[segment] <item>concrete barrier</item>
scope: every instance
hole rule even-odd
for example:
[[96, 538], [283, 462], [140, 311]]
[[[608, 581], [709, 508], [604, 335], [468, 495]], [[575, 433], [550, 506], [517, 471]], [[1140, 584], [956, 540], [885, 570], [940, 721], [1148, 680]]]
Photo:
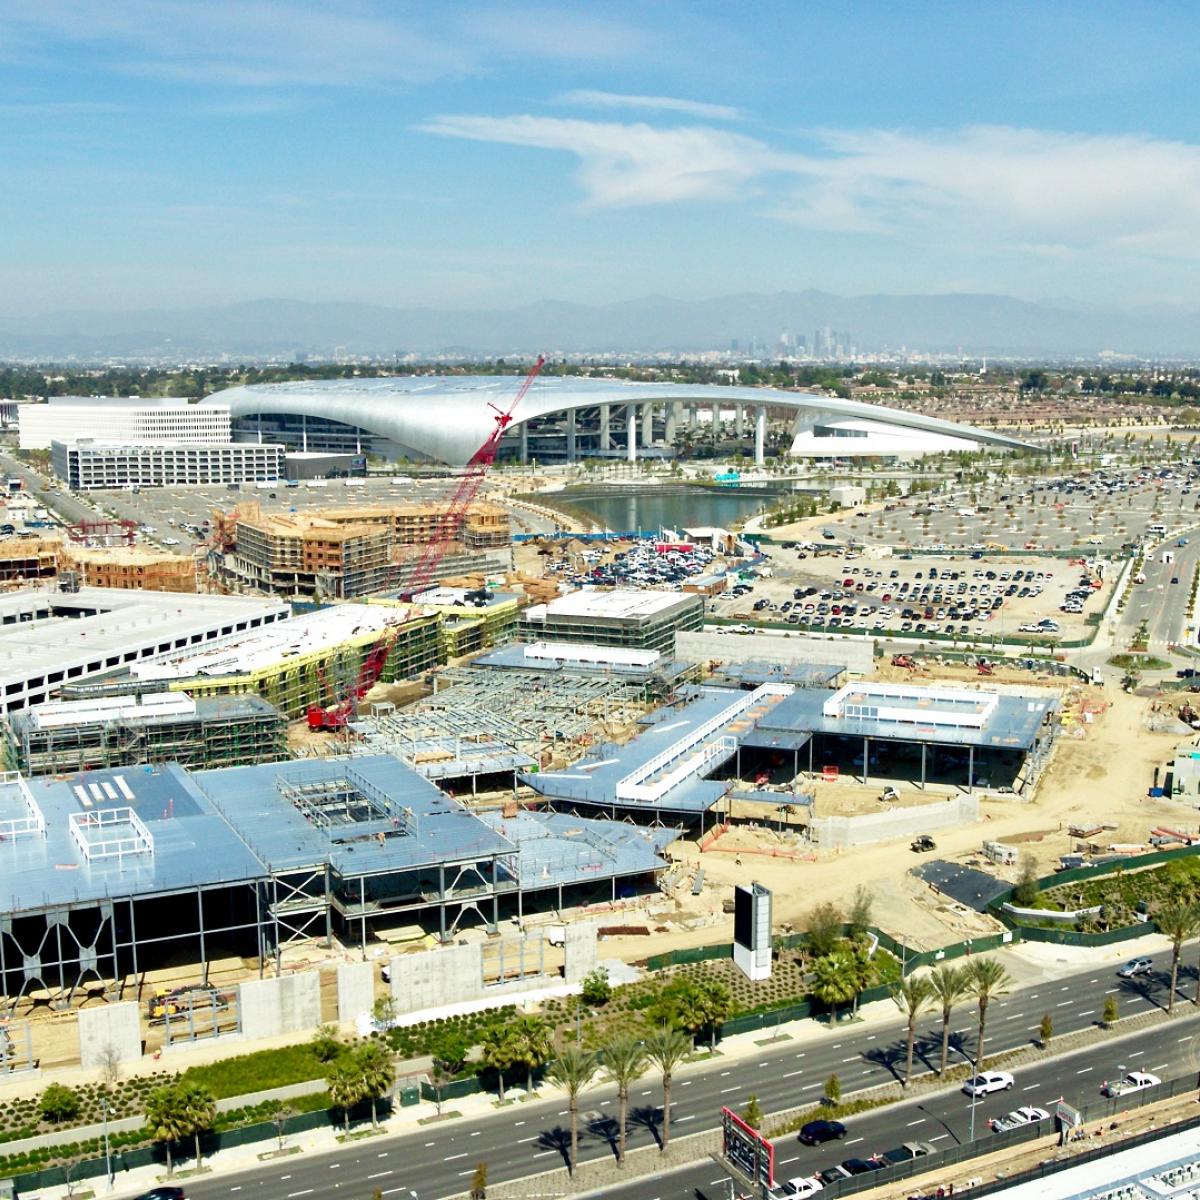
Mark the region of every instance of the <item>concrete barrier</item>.
[[239, 984], [239, 1006], [243, 1035], [248, 1038], [272, 1037], [291, 1032], [306, 1032], [316, 1029], [321, 1023], [320, 984], [318, 971], [307, 971], [293, 975], [247, 981]]
[[111, 1061], [118, 1063], [133, 1062], [142, 1056], [142, 1042], [139, 1004], [131, 1001], [108, 1004], [100, 1007], [79, 1009], [77, 1015], [81, 1065], [86, 1068], [103, 1067]]

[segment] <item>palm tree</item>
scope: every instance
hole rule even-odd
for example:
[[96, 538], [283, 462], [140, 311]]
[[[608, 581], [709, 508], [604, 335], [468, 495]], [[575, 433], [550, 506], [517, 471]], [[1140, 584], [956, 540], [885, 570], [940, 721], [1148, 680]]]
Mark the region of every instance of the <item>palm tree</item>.
[[857, 968], [850, 955], [845, 949], [838, 949], [815, 960], [813, 967], [814, 982], [812, 989], [813, 994], [831, 1010], [831, 1023], [836, 1023], [838, 1006], [852, 1001], [858, 993]]
[[608, 1043], [601, 1051], [601, 1067], [606, 1077], [617, 1085], [618, 1093], [618, 1141], [617, 1164], [622, 1167], [625, 1161], [626, 1133], [630, 1084], [644, 1074], [649, 1060], [643, 1044], [635, 1036], [623, 1035]]
[[526, 1070], [527, 1093], [532, 1093], [534, 1089], [533, 1072], [544, 1065], [552, 1055], [552, 1046], [549, 1027], [545, 1020], [533, 1014], [525, 1014], [516, 1018], [509, 1027], [512, 1036], [514, 1061], [525, 1066]]
[[927, 977], [931, 990], [931, 998], [935, 1004], [940, 1006], [942, 1022], [941, 1055], [939, 1074], [946, 1074], [948, 1059], [951, 1014], [955, 1005], [971, 993], [965, 970], [943, 962]]
[[164, 1146], [168, 1178], [174, 1173], [171, 1149], [172, 1143], [179, 1140], [187, 1131], [183, 1102], [178, 1085], [171, 1084], [156, 1089], [148, 1095], [145, 1105], [145, 1124], [154, 1140], [163, 1142]]
[[928, 979], [920, 976], [910, 976], [899, 981], [892, 987], [892, 999], [906, 1019], [906, 1063], [903, 1086], [907, 1088], [911, 1075], [914, 1053], [916, 1023], [921, 1013], [928, 1005], [933, 995], [932, 988]]
[[326, 1083], [333, 1103], [343, 1111], [345, 1133], [349, 1134], [350, 1110], [365, 1096], [361, 1068], [351, 1056], [334, 1060], [326, 1075]]
[[1171, 976], [1167, 1007], [1168, 1012], [1172, 1012], [1176, 996], [1176, 989], [1183, 942], [1195, 935], [1197, 928], [1197, 913], [1194, 907], [1179, 901], [1171, 901], [1160, 908], [1154, 919], [1159, 931], [1171, 940], [1172, 946]]
[[1011, 986], [1012, 980], [1003, 966], [995, 959], [975, 959], [966, 969], [969, 985], [969, 993], [976, 997], [978, 1006], [978, 1028], [976, 1062], [976, 1070], [981, 1069], [984, 1059], [984, 1043], [987, 1009], [992, 997], [1003, 993]]
[[518, 1049], [511, 1025], [497, 1023], [489, 1027], [484, 1033], [480, 1043], [482, 1060], [487, 1066], [497, 1070], [499, 1099], [502, 1104], [505, 1100], [505, 1072], [518, 1060], [517, 1053]]
[[696, 988], [696, 997], [698, 1005], [698, 1015], [702, 1018], [703, 1026], [708, 1028], [710, 1036], [710, 1049], [714, 1050], [719, 1027], [728, 1017], [732, 1009], [732, 997], [728, 986], [716, 979], [701, 979]]
[[216, 1099], [206, 1088], [197, 1083], [181, 1082], [178, 1086], [180, 1102], [182, 1109], [182, 1129], [194, 1137], [195, 1160], [198, 1167], [201, 1163], [200, 1134], [212, 1128], [216, 1118]]
[[370, 1099], [373, 1128], [378, 1127], [377, 1112], [377, 1102], [389, 1091], [395, 1079], [395, 1072], [392, 1056], [380, 1042], [370, 1041], [363, 1045], [356, 1055], [356, 1064], [361, 1075], [363, 1094]]
[[576, 1043], [567, 1043], [548, 1065], [547, 1078], [567, 1093], [569, 1107], [571, 1140], [568, 1167], [569, 1173], [573, 1175], [577, 1160], [579, 1095], [593, 1081], [599, 1066], [596, 1055]]
[[693, 1051], [692, 1038], [681, 1030], [664, 1025], [648, 1034], [644, 1043], [647, 1058], [661, 1072], [663, 1091], [663, 1114], [661, 1150], [665, 1152], [669, 1143], [671, 1106], [671, 1089], [674, 1071]]

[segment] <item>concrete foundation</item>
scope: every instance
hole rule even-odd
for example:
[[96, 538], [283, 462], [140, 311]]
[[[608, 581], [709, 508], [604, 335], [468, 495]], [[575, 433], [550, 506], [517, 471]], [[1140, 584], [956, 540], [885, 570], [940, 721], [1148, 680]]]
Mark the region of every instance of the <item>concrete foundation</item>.
[[337, 992], [338, 1020], [342, 1023], [354, 1022], [359, 1015], [371, 1012], [374, 1004], [374, 975], [379, 966], [374, 962], [340, 963], [337, 968]]
[[873, 643], [870, 639], [854, 638], [833, 639], [793, 634], [787, 637], [766, 632], [758, 632], [752, 637], [738, 634], [701, 631], [687, 632], [679, 631], [675, 638], [675, 655], [685, 661], [715, 660], [725, 662], [763, 661], [774, 663], [812, 663], [844, 666], [850, 674], [866, 674], [874, 670]]
[[139, 1003], [131, 1001], [111, 1004], [94, 1008], [82, 1008], [78, 1010], [78, 1031], [81, 1064], [85, 1069], [104, 1066], [110, 1050], [114, 1052], [116, 1062], [123, 1063], [135, 1061], [142, 1056], [142, 1042]]
[[959, 826], [979, 819], [979, 796], [963, 794], [941, 802], [853, 816], [833, 816], [813, 819], [810, 824], [811, 835], [822, 848], [845, 848], [904, 838], [911, 838], [921, 834]]
[[321, 1023], [320, 986], [318, 971], [308, 971], [294, 975], [247, 981], [239, 985], [239, 1002], [243, 1035], [248, 1038], [270, 1037], [292, 1032], [306, 1032], [316, 1029]]

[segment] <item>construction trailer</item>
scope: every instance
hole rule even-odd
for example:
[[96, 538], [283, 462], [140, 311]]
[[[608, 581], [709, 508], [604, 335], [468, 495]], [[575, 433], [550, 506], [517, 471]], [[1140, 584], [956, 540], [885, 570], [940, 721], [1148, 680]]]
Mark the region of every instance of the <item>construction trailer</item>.
[[261, 975], [281, 971], [283, 948], [294, 942], [340, 943], [364, 950], [378, 931], [417, 924], [444, 942], [467, 923], [495, 930], [502, 919], [612, 899], [622, 892], [651, 889], [666, 864], [660, 852], [675, 834], [548, 813], [473, 813], [389, 755], [320, 759], [192, 772], [175, 764], [105, 770], [27, 780], [12, 774], [0, 780], [0, 1002], [10, 1009], [36, 1000], [67, 1007], [86, 989], [113, 999], [140, 995], [146, 975], [167, 965], [194, 964], [194, 979], [206, 984], [212, 959], [247, 958]]
[[185, 692], [195, 698], [255, 693], [293, 720], [305, 717], [310, 708], [339, 703], [358, 678], [363, 662], [387, 630], [392, 641], [380, 682], [392, 682], [422, 674], [441, 662], [440, 616], [411, 605], [351, 604], [330, 607], [292, 617], [271, 627], [173, 653], [133, 666], [129, 676], [142, 682], [157, 681], [165, 690]]
[[3, 728], [6, 768], [30, 776], [148, 763], [176, 762], [188, 767], [222, 767], [276, 761], [288, 758], [285, 716], [257, 695], [194, 698], [182, 692], [150, 691], [126, 695], [44, 703], [13, 714]]

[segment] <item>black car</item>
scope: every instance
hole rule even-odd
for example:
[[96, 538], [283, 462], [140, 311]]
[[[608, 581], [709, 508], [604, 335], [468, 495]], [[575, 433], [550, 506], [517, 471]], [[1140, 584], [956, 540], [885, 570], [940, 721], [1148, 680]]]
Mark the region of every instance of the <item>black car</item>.
[[182, 1188], [175, 1186], [159, 1186], [137, 1196], [134, 1200], [185, 1200], [185, 1194]]
[[816, 1145], [833, 1140], [840, 1140], [846, 1136], [846, 1128], [842, 1123], [835, 1120], [820, 1119], [809, 1122], [802, 1127], [799, 1133], [799, 1140], [806, 1145]]
[[855, 1157], [844, 1160], [840, 1165], [847, 1174], [852, 1176], [864, 1174], [881, 1169], [885, 1164], [877, 1158], [866, 1159]]

